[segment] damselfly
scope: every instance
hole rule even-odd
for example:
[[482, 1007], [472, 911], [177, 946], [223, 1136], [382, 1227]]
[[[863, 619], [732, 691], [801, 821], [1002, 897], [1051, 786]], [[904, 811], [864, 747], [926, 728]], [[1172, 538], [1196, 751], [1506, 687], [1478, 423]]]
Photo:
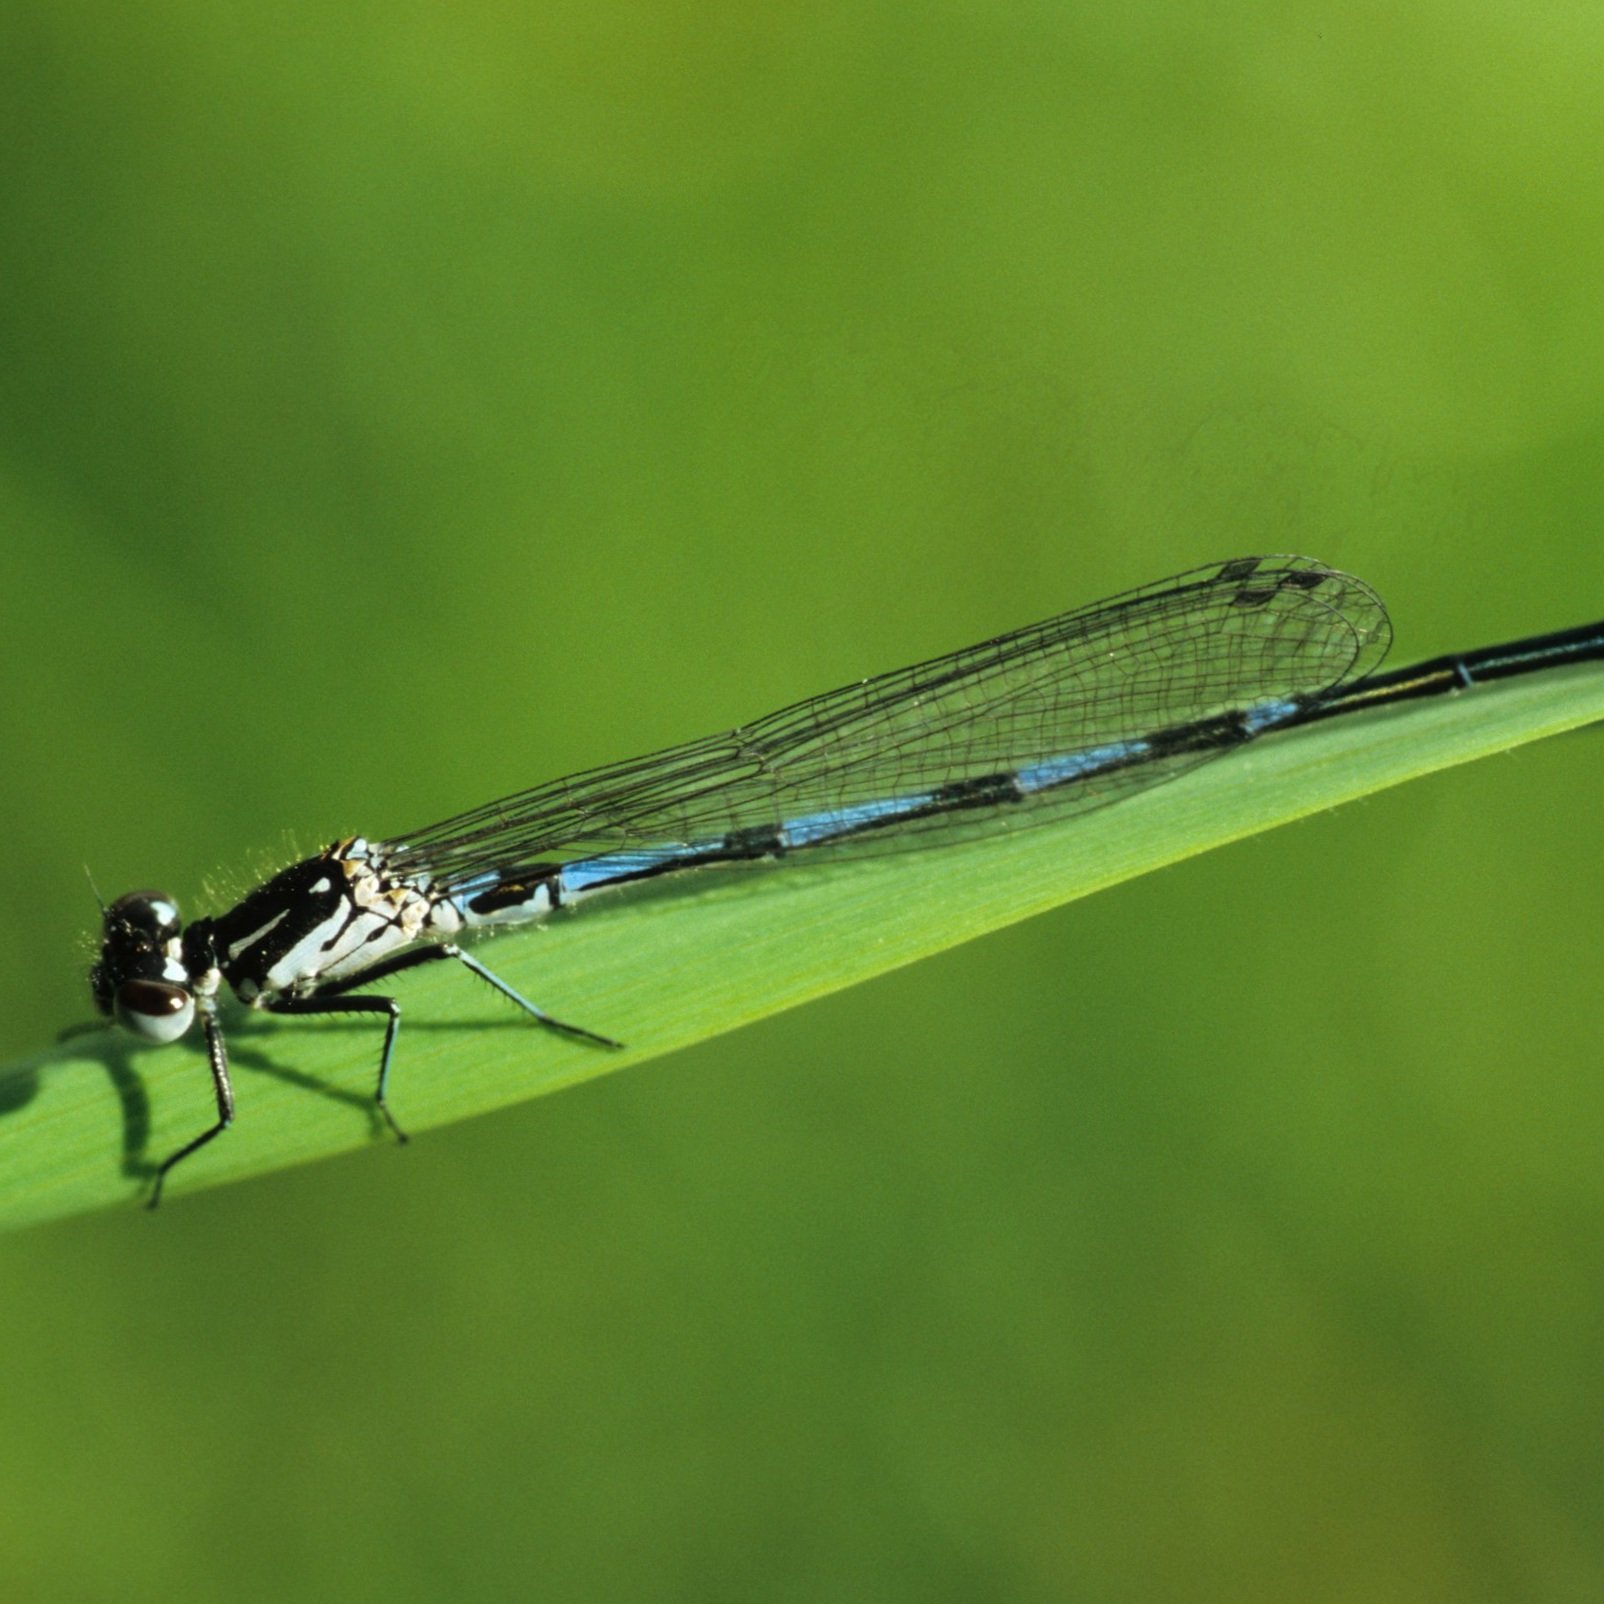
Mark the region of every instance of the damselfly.
[[1392, 632], [1382, 602], [1364, 582], [1303, 557], [1248, 557], [1198, 569], [903, 670], [848, 685], [714, 737], [556, 780], [385, 842], [350, 836], [275, 875], [225, 912], [184, 924], [174, 899], [151, 890], [124, 895], [104, 909], [102, 951], [89, 976], [97, 1007], [150, 1042], [175, 1042], [200, 1018], [216, 1098], [216, 1121], [158, 1165], [150, 1205], [174, 1167], [228, 1128], [236, 1111], [219, 1005], [225, 983], [240, 1002], [279, 1015], [368, 1013], [385, 1018], [374, 1101], [397, 1138], [406, 1140], [386, 1100], [401, 1014], [395, 998], [358, 992], [415, 966], [447, 958], [461, 963], [546, 1029], [604, 1049], [617, 1041], [550, 1016], [479, 961], [458, 938], [547, 917], [603, 891], [719, 865], [776, 863], [934, 843], [998, 824], [1026, 824], [1110, 805], [1271, 734], [1348, 713], [1604, 656], [1604, 623], [1442, 658], [1380, 675]]

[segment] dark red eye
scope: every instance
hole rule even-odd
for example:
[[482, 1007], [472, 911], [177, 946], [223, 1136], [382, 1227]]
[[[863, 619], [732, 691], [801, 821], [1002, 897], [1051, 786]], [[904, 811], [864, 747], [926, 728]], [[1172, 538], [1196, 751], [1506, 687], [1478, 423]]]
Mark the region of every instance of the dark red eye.
[[183, 1036], [193, 1021], [195, 1008], [193, 996], [186, 988], [172, 983], [141, 979], [124, 981], [116, 992], [116, 1015], [118, 1022], [146, 1040], [159, 1043], [173, 1042]]

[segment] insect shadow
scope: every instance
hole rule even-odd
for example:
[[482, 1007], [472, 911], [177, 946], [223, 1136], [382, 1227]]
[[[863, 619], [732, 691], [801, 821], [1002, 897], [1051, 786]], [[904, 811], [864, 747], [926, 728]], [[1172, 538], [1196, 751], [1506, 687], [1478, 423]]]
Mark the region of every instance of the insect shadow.
[[[147, 1185], [155, 1179], [165, 1154], [151, 1153], [151, 1103], [146, 1081], [135, 1065], [152, 1048], [129, 1038], [109, 1024], [95, 1021], [67, 1028], [56, 1039], [63, 1042], [93, 1032], [99, 1039], [92, 1057], [105, 1069], [119, 1104], [122, 1126], [119, 1168], [126, 1177]], [[230, 1065], [270, 1076], [301, 1091], [313, 1093], [362, 1112], [374, 1139], [387, 1130], [371, 1093], [329, 1083], [287, 1064], [267, 1048], [278, 1033], [275, 1023], [244, 1010], [227, 1020]], [[40, 1067], [30, 1066], [0, 1079], [0, 1116], [27, 1105], [39, 1091]], [[197, 1039], [166, 1045], [159, 1050], [170, 1052], [176, 1045], [193, 1065], [200, 1084], [207, 1083], [208, 1069], [204, 1043]]]
[[[181, 1048], [201, 1084], [206, 1083], [208, 1068], [204, 1043], [198, 1038], [156, 1048], [127, 1037], [108, 1022], [86, 1021], [59, 1032], [58, 1043], [92, 1034], [98, 1038], [92, 1059], [104, 1068], [118, 1101], [122, 1126], [119, 1167], [123, 1175], [146, 1186], [154, 1181], [167, 1154], [151, 1152], [152, 1113], [147, 1081], [135, 1066], [148, 1051]], [[359, 1088], [336, 1085], [283, 1062], [282, 1051], [292, 1051], [298, 1032], [250, 1009], [229, 1010], [226, 1022], [230, 1066], [270, 1076], [284, 1084], [361, 1112], [373, 1141], [391, 1134], [369, 1084]], [[26, 1107], [39, 1093], [42, 1075], [49, 1067], [30, 1064], [0, 1076], [0, 1117]], [[505, 1018], [447, 1022], [408, 1020], [408, 1034], [421, 1034], [433, 1029], [472, 1030], [504, 1027], [527, 1028], [527, 1022], [515, 1014]], [[321, 1027], [348, 1030], [355, 1044], [375, 1034], [371, 1020], [352, 1019]]]

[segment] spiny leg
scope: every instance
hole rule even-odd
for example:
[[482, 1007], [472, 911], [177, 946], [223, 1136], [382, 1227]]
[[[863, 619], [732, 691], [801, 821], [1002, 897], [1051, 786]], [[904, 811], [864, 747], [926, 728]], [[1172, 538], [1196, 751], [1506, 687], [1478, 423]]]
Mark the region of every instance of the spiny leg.
[[504, 996], [522, 1009], [539, 1025], [558, 1033], [614, 1050], [622, 1049], [624, 1044], [619, 1041], [557, 1019], [535, 1005], [464, 950], [451, 943], [437, 949], [441, 956], [454, 957]]
[[375, 1103], [399, 1142], [408, 1140], [387, 1105], [387, 1089], [394, 1047], [400, 1024], [400, 1003], [394, 998], [350, 995], [354, 990], [427, 963], [455, 958], [522, 1009], [543, 1028], [613, 1050], [622, 1048], [621, 1042], [554, 1018], [522, 995], [454, 943], [421, 947], [395, 956], [355, 976], [329, 983], [309, 998], [278, 998], [266, 1006], [272, 1013], [302, 1015], [350, 1013], [384, 1013], [388, 1019], [375, 1097]]
[[203, 1019], [208, 1058], [215, 1094], [218, 1118], [214, 1125], [167, 1157], [157, 1169], [146, 1208], [153, 1210], [158, 1207], [166, 1177], [176, 1165], [215, 1138], [233, 1122], [235, 1108], [223, 1033], [215, 1014], [208, 1011]]
[[355, 976], [328, 983], [311, 997], [302, 999], [282, 998], [269, 1005], [271, 1012], [302, 1015], [363, 1012], [387, 1014], [388, 1020], [375, 1095], [375, 1103], [399, 1143], [409, 1140], [388, 1107], [387, 1096], [389, 1074], [400, 1021], [400, 1004], [395, 998], [347, 997], [355, 988], [368, 985], [413, 968], [451, 956], [449, 949], [437, 946], [426, 946], [396, 955]]
[[387, 1101], [388, 1078], [401, 1015], [399, 1001], [389, 997], [347, 996], [322, 993], [304, 998], [278, 998], [266, 1006], [274, 1014], [299, 1016], [362, 1013], [387, 1015], [387, 1024], [375, 1094], [375, 1103], [398, 1143], [406, 1143], [409, 1139], [390, 1111]]
[[619, 1049], [624, 1045], [616, 1040], [557, 1019], [530, 1001], [456, 944], [447, 943], [417, 948], [394, 956], [357, 975], [325, 984], [314, 994], [317, 999], [340, 996], [423, 964], [448, 959], [457, 960], [526, 1012], [538, 1024], [556, 1032], [612, 1049]]

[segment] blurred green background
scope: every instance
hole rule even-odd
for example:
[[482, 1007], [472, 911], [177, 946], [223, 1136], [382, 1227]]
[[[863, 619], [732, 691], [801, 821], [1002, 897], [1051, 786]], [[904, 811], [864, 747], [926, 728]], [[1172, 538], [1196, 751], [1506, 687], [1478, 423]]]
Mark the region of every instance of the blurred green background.
[[[1604, 613], [1603, 13], [1568, 5], [993, 7], [868, 3], [322, 7], [20, 2], [0, 11], [0, 806], [8, 842], [0, 1034], [11, 1057], [84, 1015], [85, 862], [106, 892], [156, 882], [196, 905], [204, 879], [355, 828], [386, 834], [570, 768], [640, 752], [1198, 562], [1249, 551], [1307, 551], [1365, 574], [1392, 604], [1402, 659]], [[1594, 1600], [1604, 1595], [1599, 1355], [1604, 1336], [1599, 741], [1581, 735], [1451, 774], [1205, 858], [680, 1056], [415, 1143], [0, 1240], [0, 1595], [16, 1600], [176, 1597], [641, 1600]]]

